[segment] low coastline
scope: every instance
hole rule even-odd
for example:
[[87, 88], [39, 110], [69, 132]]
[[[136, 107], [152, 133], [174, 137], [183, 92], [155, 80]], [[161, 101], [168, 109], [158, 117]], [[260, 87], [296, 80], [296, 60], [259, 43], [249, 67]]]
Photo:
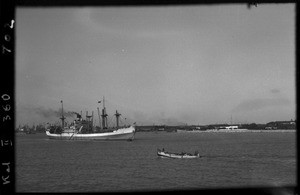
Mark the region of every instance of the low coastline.
[[226, 129], [212, 129], [208, 130], [192, 130], [194, 131], [182, 130], [176, 132], [179, 133], [200, 133], [213, 132], [228, 133], [245, 132], [255, 132], [253, 133], [260, 132], [291, 132], [296, 133], [296, 130], [294, 129], [285, 129], [269, 130], [257, 130], [241, 129], [235, 129], [231, 130], [230, 128], [230, 130]]

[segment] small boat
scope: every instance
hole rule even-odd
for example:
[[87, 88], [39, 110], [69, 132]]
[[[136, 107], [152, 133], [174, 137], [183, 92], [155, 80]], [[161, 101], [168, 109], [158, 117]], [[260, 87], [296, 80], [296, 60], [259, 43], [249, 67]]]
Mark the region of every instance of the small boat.
[[180, 159], [185, 158], [185, 159], [200, 158], [200, 154], [197, 151], [193, 154], [183, 152], [181, 153], [173, 153], [164, 151], [164, 149], [162, 150], [158, 149], [157, 152], [158, 157], [172, 158], [176, 158]]
[[[82, 120], [81, 115], [76, 112], [77, 118], [70, 127], [64, 127], [64, 120], [65, 118], [63, 114], [63, 105], [62, 108], [62, 116], [61, 118], [62, 122], [62, 126], [57, 126], [59, 127], [52, 126], [46, 130], [46, 134], [49, 139], [72, 140], [122, 140], [133, 141], [135, 134], [135, 124], [130, 126], [124, 127], [119, 127], [119, 119], [120, 114], [116, 111], [117, 125], [115, 128], [109, 128], [107, 125], [107, 117], [106, 110], [104, 104], [104, 100], [103, 98], [102, 121], [102, 129], [98, 132], [94, 131], [93, 126], [93, 116], [87, 116], [87, 120]], [[98, 114], [100, 114], [98, 108]]]

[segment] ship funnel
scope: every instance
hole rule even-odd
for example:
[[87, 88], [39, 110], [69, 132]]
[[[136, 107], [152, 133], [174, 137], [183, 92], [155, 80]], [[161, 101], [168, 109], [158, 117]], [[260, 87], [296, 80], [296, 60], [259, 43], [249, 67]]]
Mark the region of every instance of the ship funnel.
[[60, 118], [62, 121], [62, 130], [64, 128], [64, 124], [65, 124], [64, 120], [65, 120], [63, 108], [63, 102], [61, 99], [62, 109], [62, 117]]

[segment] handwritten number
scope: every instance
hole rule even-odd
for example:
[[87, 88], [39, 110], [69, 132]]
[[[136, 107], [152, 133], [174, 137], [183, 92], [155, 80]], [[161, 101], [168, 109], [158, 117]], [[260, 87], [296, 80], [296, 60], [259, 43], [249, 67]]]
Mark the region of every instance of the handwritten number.
[[12, 51], [8, 49], [2, 45], [2, 52], [4, 55], [5, 51], [10, 52]]
[[[10, 162], [6, 163], [2, 163], [3, 167], [4, 165], [7, 166], [6, 172], [7, 171], [9, 174], [10, 170]], [[2, 140], [1, 139], [1, 141], [2, 141]]]
[[9, 111], [11, 108], [9, 104], [8, 103], [5, 107], [3, 106], [2, 106], [4, 110], [5, 111]]
[[8, 114], [6, 117], [3, 117], [3, 122], [6, 120], [11, 120], [11, 118]]
[[11, 38], [9, 35], [5, 35], [4, 38], [5, 40], [9, 42]]
[[6, 177], [2, 176], [2, 178], [3, 182], [4, 180], [3, 185], [10, 183], [10, 181], [6, 181], [9, 179], [9, 176]]
[[5, 101], [6, 101], [10, 99], [10, 96], [6, 94], [4, 94], [0, 97]]
[[12, 29], [15, 21], [13, 20], [11, 20], [11, 24], [6, 23], [4, 26], [7, 26]]
[[[14, 20], [11, 20], [9, 25], [9, 23], [7, 23], [3, 26], [5, 27], [8, 26], [11, 30], [14, 26]], [[3, 45], [2, 46], [2, 54], [4, 54], [8, 52], [11, 53], [11, 50], [7, 48]], [[9, 177], [9, 176], [6, 177], [2, 176], [3, 184], [4, 185], [10, 183], [10, 181], [8, 181]], [[6, 101], [10, 100], [10, 96], [6, 94], [4, 94], [1, 96], [2, 100]], [[1, 107], [6, 111], [9, 111], [11, 108], [12, 107], [8, 104], [7, 104], [4, 106]], [[11, 36], [6, 34], [4, 37], [4, 40], [8, 42], [11, 40]], [[11, 117], [9, 115], [5, 115], [7, 116], [3, 117], [3, 122], [7, 120], [11, 120]], [[9, 166], [8, 167], [7, 172], [10, 172], [9, 163], [5, 165]], [[1, 141], [1, 146], [2, 144], [2, 139]], [[2, 164], [3, 166], [3, 163]]]

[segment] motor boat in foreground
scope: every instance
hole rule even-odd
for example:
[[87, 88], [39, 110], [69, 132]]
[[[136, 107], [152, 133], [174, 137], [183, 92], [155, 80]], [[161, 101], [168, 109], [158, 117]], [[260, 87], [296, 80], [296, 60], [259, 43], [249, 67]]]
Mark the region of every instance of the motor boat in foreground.
[[184, 159], [182, 158], [188, 159], [199, 158], [201, 157], [199, 153], [197, 151], [193, 154], [183, 152], [181, 153], [173, 153], [164, 151], [164, 149], [160, 150], [159, 148], [157, 151], [157, 153], [158, 157], [167, 158], [171, 158]]

